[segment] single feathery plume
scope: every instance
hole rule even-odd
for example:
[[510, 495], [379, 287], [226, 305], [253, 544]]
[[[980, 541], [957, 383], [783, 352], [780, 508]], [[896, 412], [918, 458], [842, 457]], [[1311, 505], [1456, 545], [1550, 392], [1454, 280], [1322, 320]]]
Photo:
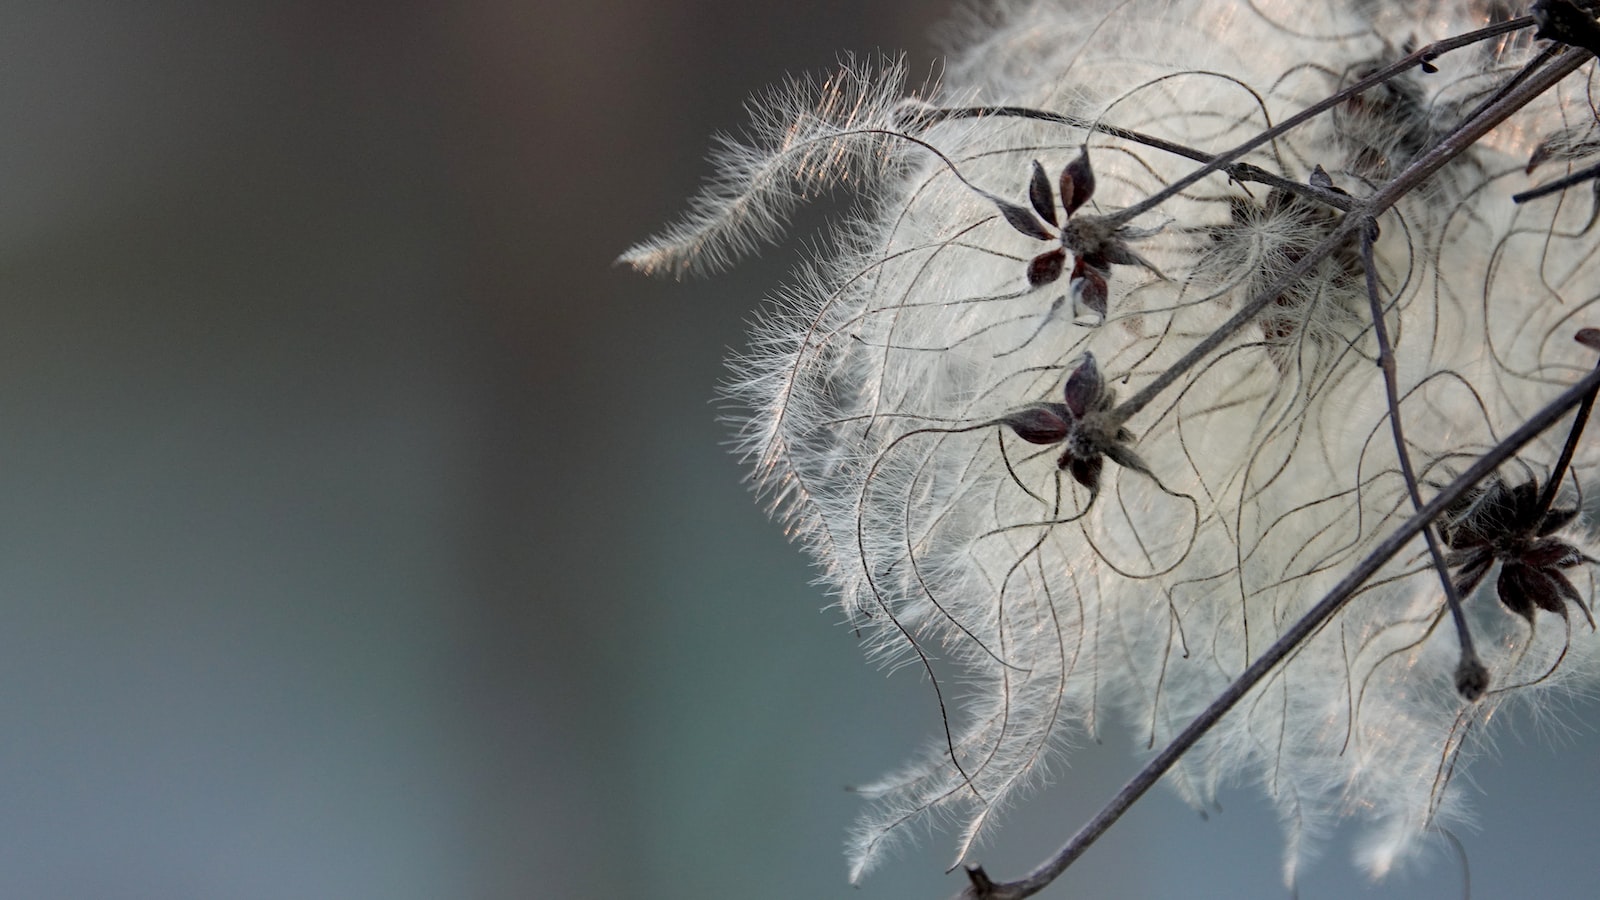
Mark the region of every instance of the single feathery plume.
[[885, 60], [873, 65], [850, 61], [820, 84], [797, 79], [747, 104], [752, 117], [745, 140], [720, 134], [713, 158], [717, 171], [690, 202], [690, 211], [667, 231], [628, 250], [618, 261], [648, 274], [686, 275], [720, 270], [733, 260], [779, 238], [794, 207], [845, 183], [870, 185], [888, 178], [908, 146], [892, 139], [906, 76], [903, 60]]

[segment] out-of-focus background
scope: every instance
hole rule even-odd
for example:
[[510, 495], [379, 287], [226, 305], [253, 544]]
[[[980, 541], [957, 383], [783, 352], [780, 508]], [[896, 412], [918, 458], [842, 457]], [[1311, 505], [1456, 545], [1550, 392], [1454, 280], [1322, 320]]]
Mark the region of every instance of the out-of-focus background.
[[[939, 732], [936, 703], [912, 671], [889, 677], [867, 666], [798, 554], [749, 498], [712, 400], [724, 357], [796, 254], [780, 250], [707, 283], [655, 283], [610, 266], [616, 254], [675, 215], [702, 175], [709, 133], [739, 127], [745, 97], [788, 73], [825, 71], [843, 50], [908, 52], [917, 71], [934, 71], [930, 28], [947, 13], [943, 0], [804, 3], [469, 0], [451, 3], [11, 4], [0, 19], [0, 898], [945, 898], [962, 880], [941, 873], [954, 839], [943, 833], [849, 889], [839, 848], [859, 802], [844, 787], [882, 774]], [[1599, 765], [1592, 704], [1564, 718], [1503, 729], [1501, 761], [1478, 765], [1483, 831], [1465, 835], [1477, 897], [1592, 894]], [[1047, 897], [1280, 897], [1278, 826], [1247, 787], [1204, 820], [1164, 793], [1150, 797]], [[1135, 768], [1125, 738], [1114, 733], [1057, 769], [1055, 786], [1016, 813], [984, 859], [999, 876], [1015, 875], [1064, 839]], [[1302, 898], [1366, 895], [1342, 833], [1302, 883]], [[1371, 896], [1459, 898], [1460, 875], [1444, 856]]]

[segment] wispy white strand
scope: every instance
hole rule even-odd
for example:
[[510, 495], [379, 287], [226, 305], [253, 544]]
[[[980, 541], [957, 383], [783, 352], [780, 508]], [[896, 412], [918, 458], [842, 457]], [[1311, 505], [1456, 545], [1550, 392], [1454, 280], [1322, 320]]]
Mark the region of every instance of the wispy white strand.
[[[1127, 424], [1152, 478], [1107, 460], [1097, 495], [1057, 468], [1062, 447], [1031, 444], [998, 420], [1030, 404], [1060, 402], [1065, 381], [1089, 358], [1123, 396], [1149, 383], [1328, 235], [1335, 215], [1313, 202], [1211, 176], [1148, 215], [1134, 248], [1151, 266], [1114, 265], [1105, 317], [1085, 313], [1067, 278], [1030, 287], [1028, 261], [1051, 247], [1007, 224], [994, 197], [1026, 207], [1033, 160], [1054, 176], [1087, 145], [1098, 187], [1081, 216], [1132, 206], [1193, 169], [1196, 162], [1113, 134], [1127, 128], [1214, 154], [1239, 144], [1419, 41], [1482, 26], [1498, 4], [1163, 0], [1032, 0], [976, 18], [939, 94], [906, 107], [898, 70], [877, 77], [852, 68], [818, 92], [786, 92], [761, 112], [757, 147], [732, 149], [686, 222], [623, 257], [642, 270], [682, 273], [772, 238], [791, 204], [836, 182], [867, 190], [870, 209], [770, 307], [729, 391], [752, 410], [739, 435], [760, 487], [821, 564], [824, 578], [883, 663], [917, 665], [933, 678], [948, 720], [921, 758], [863, 791], [872, 801], [850, 840], [852, 881], [927, 820], [950, 818], [963, 830], [957, 857], [965, 861], [1005, 806], [1036, 785], [1067, 746], [1095, 735], [1110, 712], [1152, 748], [1162, 746], [1411, 510], [1395, 454], [1357, 249], [1341, 249]], [[1497, 711], [1509, 702], [1539, 703], [1591, 683], [1600, 668], [1600, 642], [1577, 611], [1524, 621], [1496, 600], [1493, 573], [1466, 605], [1493, 687], [1478, 704], [1461, 699], [1452, 681], [1460, 650], [1422, 544], [1390, 566], [1186, 756], [1167, 781], [1196, 806], [1229, 782], [1256, 781], [1276, 803], [1288, 833], [1287, 883], [1335, 822], [1352, 817], [1372, 824], [1358, 857], [1378, 877], [1466, 815], [1458, 777]], [[1571, 334], [1600, 320], [1600, 273], [1589, 190], [1517, 207], [1531, 153], [1556, 173], [1597, 152], [1583, 75], [1523, 111], [1384, 215], [1375, 254], [1399, 369], [1400, 411], [1424, 488], [1445, 482], [1595, 362]], [[1245, 161], [1298, 182], [1321, 176], [1358, 197], [1381, 185], [1534, 52], [1524, 35], [1441, 57], [1437, 75], [1409, 74], [1249, 154]], [[906, 112], [977, 103], [1036, 108], [1102, 126], [1092, 130], [1018, 118], [915, 118]], [[1559, 434], [1527, 448], [1504, 474], [1508, 483], [1547, 476], [1561, 448]], [[1557, 505], [1575, 504], [1600, 459], [1581, 448]], [[1577, 525], [1560, 537], [1594, 555]], [[1593, 580], [1573, 570], [1586, 599]]]
[[845, 183], [857, 182], [870, 185], [885, 179], [907, 147], [882, 133], [900, 126], [894, 114], [901, 103], [906, 74], [902, 60], [885, 60], [873, 65], [851, 61], [822, 83], [796, 80], [748, 104], [752, 117], [747, 143], [731, 136], [719, 136], [713, 158], [717, 171], [691, 201], [689, 213], [663, 233], [630, 249], [618, 260], [646, 273], [679, 276], [721, 269], [734, 259], [779, 238], [790, 213], [800, 203]]

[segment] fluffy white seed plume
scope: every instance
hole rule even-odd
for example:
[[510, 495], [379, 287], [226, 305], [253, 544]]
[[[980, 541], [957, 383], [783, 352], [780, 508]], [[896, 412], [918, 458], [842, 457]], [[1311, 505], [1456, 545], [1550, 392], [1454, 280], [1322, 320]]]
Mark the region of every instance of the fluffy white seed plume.
[[905, 76], [902, 62], [887, 61], [875, 67], [851, 61], [820, 85], [797, 81], [773, 90], [748, 105], [752, 118], [747, 143], [731, 136], [719, 136], [714, 161], [718, 170], [691, 202], [690, 213], [660, 236], [633, 247], [618, 260], [646, 273], [684, 274], [719, 270], [732, 258], [750, 252], [763, 243], [777, 240], [791, 211], [800, 203], [851, 181], [870, 185], [887, 180], [910, 146], [887, 135], [900, 126], [895, 114], [900, 105]]
[[[978, 22], [935, 95], [905, 102], [899, 78], [846, 69], [835, 81], [762, 110], [759, 146], [734, 150], [687, 222], [623, 258], [643, 270], [680, 273], [771, 237], [789, 204], [834, 182], [867, 190], [870, 207], [776, 302], [732, 389], [753, 411], [741, 435], [760, 484], [808, 546], [876, 657], [923, 667], [937, 689], [946, 724], [917, 761], [864, 791], [874, 798], [850, 842], [852, 880], [930, 815], [949, 814], [964, 826], [958, 860], [1065, 749], [1118, 719], [1154, 748], [1167, 743], [1413, 509], [1394, 448], [1358, 233], [1353, 232], [1300, 279], [1283, 280], [1339, 227], [1339, 201], [1370, 196], [1438, 141], [1541, 49], [1523, 30], [1440, 56], [1436, 72], [1409, 71], [1246, 153], [1240, 182], [1215, 172], [1129, 222], [1115, 217], [1225, 152], [1423, 43], [1510, 17], [1505, 4], [1173, 0], [1009, 2]], [[1463, 815], [1457, 776], [1499, 707], [1590, 682], [1600, 664], [1600, 643], [1587, 620], [1589, 539], [1570, 515], [1599, 459], [1582, 444], [1548, 514], [1538, 502], [1566, 432], [1538, 440], [1439, 524], [1454, 582], [1470, 590], [1465, 613], [1491, 681], [1488, 695], [1472, 703], [1455, 686], [1461, 648], [1422, 542], [1403, 553], [1182, 759], [1167, 782], [1198, 806], [1226, 782], [1256, 780], [1279, 807], [1288, 835], [1286, 881], [1332, 823], [1351, 816], [1372, 824], [1361, 861], [1379, 876]], [[1600, 322], [1590, 189], [1517, 206], [1531, 158], [1556, 175], [1600, 151], [1586, 68], [1521, 111], [1380, 216], [1373, 265], [1397, 364], [1398, 407], [1424, 500], [1596, 363], [1572, 335]], [[1180, 361], [1245, 305], [1265, 296], [1265, 307], [1196, 363]]]

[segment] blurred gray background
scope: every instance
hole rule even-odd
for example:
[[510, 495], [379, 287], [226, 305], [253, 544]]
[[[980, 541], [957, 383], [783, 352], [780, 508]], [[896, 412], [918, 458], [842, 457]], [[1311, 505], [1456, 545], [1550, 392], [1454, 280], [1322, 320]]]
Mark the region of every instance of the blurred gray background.
[[[843, 52], [908, 51], [915, 71], [931, 71], [944, 0], [804, 3], [483, 0], [451, 3], [7, 4], [0, 15], [0, 841], [0, 898], [946, 898], [961, 882], [944, 874], [950, 834], [890, 861], [856, 891], [846, 885], [840, 845], [858, 804], [844, 787], [888, 771], [939, 729], [934, 698], [910, 670], [890, 678], [866, 665], [797, 552], [749, 498], [712, 401], [726, 352], [740, 345], [746, 319], [797, 257], [778, 250], [708, 283], [654, 283], [610, 266], [616, 254], [676, 214], [703, 174], [708, 134], [739, 127], [745, 97], [790, 72], [822, 72]], [[1501, 760], [1478, 764], [1483, 830], [1465, 836], [1478, 896], [1593, 896], [1600, 706], [1501, 729]], [[1279, 828], [1250, 789], [1238, 789], [1207, 822], [1163, 792], [1151, 796], [1046, 897], [1279, 897]], [[1120, 734], [1058, 768], [1057, 785], [1014, 814], [984, 859], [997, 876], [1017, 875], [1069, 835], [1136, 767]], [[1350, 867], [1344, 833], [1305, 878], [1300, 897], [1461, 897], [1460, 875], [1448, 858], [1371, 891]]]

